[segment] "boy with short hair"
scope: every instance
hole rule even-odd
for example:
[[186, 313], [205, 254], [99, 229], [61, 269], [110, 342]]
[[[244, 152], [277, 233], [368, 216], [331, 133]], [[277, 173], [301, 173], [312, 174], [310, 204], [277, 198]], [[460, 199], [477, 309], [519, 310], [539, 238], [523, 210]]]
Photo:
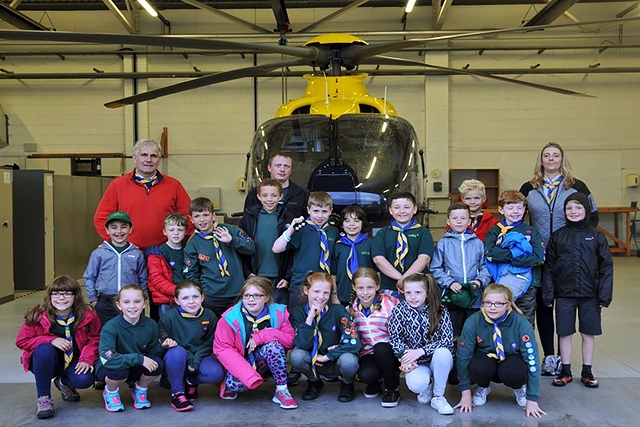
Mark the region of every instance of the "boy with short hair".
[[291, 278], [291, 257], [289, 251], [282, 253], [274, 253], [272, 249], [274, 243], [277, 239], [289, 226], [293, 218], [292, 214], [279, 203], [283, 196], [282, 184], [278, 180], [269, 178], [261, 181], [258, 186], [256, 194], [260, 204], [247, 206], [244, 211], [240, 226], [255, 243], [255, 253], [251, 256], [242, 257], [245, 278], [254, 275], [265, 277], [272, 281], [274, 288], [274, 298], [277, 303], [287, 305], [289, 297], [288, 289]]
[[447, 305], [450, 314], [455, 337], [460, 336], [465, 321], [469, 316], [480, 309], [482, 297], [483, 288], [492, 281], [485, 264], [484, 244], [470, 227], [470, 209], [465, 203], [457, 202], [450, 205], [447, 210], [447, 222], [448, 228], [441, 239], [437, 242], [430, 266], [430, 271], [445, 294], [450, 296], [452, 303]]
[[196, 230], [187, 243], [184, 250], [184, 278], [199, 283], [205, 293], [204, 307], [210, 309], [220, 318], [224, 312], [236, 302], [241, 290], [244, 279], [240, 255], [252, 255], [255, 250], [255, 244], [241, 228], [231, 225], [217, 223], [213, 203], [207, 198], [199, 197], [192, 200], [189, 207], [191, 219], [195, 226]]
[[188, 228], [188, 218], [180, 212], [171, 212], [164, 217], [163, 234], [168, 238], [164, 244], [151, 246], [145, 252], [149, 274], [149, 288], [154, 303], [159, 305], [159, 313], [162, 317], [166, 312], [176, 306], [174, 293], [176, 285], [184, 280], [184, 256], [183, 241]]
[[576, 311], [578, 312], [579, 328], [582, 339], [582, 352], [583, 362], [581, 376], [581, 382], [588, 388], [597, 388], [599, 384], [592, 374], [592, 361], [595, 344], [595, 335], [602, 335], [601, 318], [601, 309], [609, 306], [612, 300], [613, 276], [613, 263], [607, 239], [603, 234], [590, 225], [591, 205], [587, 196], [578, 191], [566, 197], [565, 208], [566, 225], [552, 234], [547, 249], [547, 256], [545, 264], [542, 298], [545, 305], [552, 307], [555, 299], [556, 331], [560, 337], [559, 342], [562, 365], [559, 375], [551, 382], [555, 386], [563, 386], [572, 381], [571, 363], [572, 343], [572, 336], [575, 332]]
[[119, 312], [114, 303], [115, 298], [122, 287], [129, 284], [136, 284], [147, 290], [148, 273], [144, 255], [136, 246], [128, 242], [128, 237], [133, 229], [130, 217], [126, 212], [118, 211], [111, 213], [107, 218], [105, 226], [106, 231], [111, 241], [104, 241], [91, 254], [87, 268], [83, 276], [85, 287], [89, 302], [94, 307], [103, 326], [108, 321], [117, 316]]
[[484, 242], [489, 229], [499, 222], [491, 213], [483, 211], [483, 206], [487, 199], [485, 186], [481, 181], [474, 179], [470, 179], [462, 182], [458, 189], [460, 196], [460, 200], [469, 207], [471, 218], [471, 227], [480, 240]]
[[293, 251], [293, 257], [291, 273], [291, 282], [289, 288], [289, 309], [302, 305], [301, 296], [301, 286], [309, 272], [325, 272], [330, 274], [330, 259], [336, 241], [339, 237], [339, 231], [328, 223], [333, 207], [333, 201], [330, 195], [324, 192], [314, 192], [309, 195], [307, 211], [309, 215], [306, 221], [302, 216], [294, 219], [288, 227], [274, 243], [272, 249], [274, 253], [281, 253], [288, 249]]
[[541, 235], [533, 226], [523, 223], [523, 219], [526, 208], [526, 199], [518, 190], [504, 190], [498, 198], [498, 210], [505, 218], [489, 230], [485, 242], [485, 252], [487, 263], [487, 267], [493, 278], [494, 282], [508, 286], [512, 291], [516, 304], [535, 329], [536, 292], [541, 286], [541, 266], [544, 262], [545, 250]]
[[402, 298], [398, 291], [400, 282], [406, 277], [415, 273], [427, 273], [429, 264], [434, 251], [434, 243], [430, 231], [425, 227], [417, 223], [413, 216], [417, 213], [417, 203], [415, 197], [409, 192], [393, 193], [389, 198], [389, 212], [393, 218], [390, 225], [378, 231], [373, 240], [371, 253], [375, 264], [381, 273], [381, 292], [389, 293], [396, 297]]

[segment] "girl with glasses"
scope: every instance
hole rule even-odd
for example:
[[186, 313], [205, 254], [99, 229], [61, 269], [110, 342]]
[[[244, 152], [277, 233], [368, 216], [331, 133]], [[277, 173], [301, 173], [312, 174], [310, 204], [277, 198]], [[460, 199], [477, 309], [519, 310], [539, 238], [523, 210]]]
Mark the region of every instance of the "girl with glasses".
[[59, 276], [48, 286], [41, 302], [26, 312], [25, 319], [16, 339], [16, 346], [23, 351], [21, 359], [25, 371], [31, 371], [35, 374], [37, 397], [37, 419], [51, 418], [55, 414], [54, 404], [51, 398], [51, 379], [62, 395], [62, 399], [67, 402], [76, 402], [81, 399], [76, 389], [92, 387], [94, 380], [94, 364], [97, 358], [100, 333], [100, 322], [97, 315], [84, 299], [80, 286], [76, 280], [68, 276]]
[[[458, 343], [457, 356], [457, 365], [459, 384], [462, 394], [461, 399], [456, 407], [462, 412], [471, 412], [473, 406], [485, 405], [487, 396], [491, 391], [490, 382], [501, 383], [513, 389], [518, 405], [524, 408], [527, 416], [540, 417], [546, 414], [538, 405], [540, 382], [540, 364], [537, 344], [533, 328], [514, 303], [511, 289], [505, 285], [491, 284], [484, 289], [481, 309], [467, 319]], [[474, 394], [471, 394], [471, 383], [477, 384]]]
[[291, 324], [286, 306], [274, 302], [274, 288], [271, 280], [258, 276], [251, 276], [245, 280], [241, 292], [241, 300], [225, 312], [219, 322], [216, 329], [213, 348], [215, 354], [227, 371], [226, 377], [221, 384], [220, 397], [228, 400], [237, 398], [237, 393], [256, 388], [262, 384], [266, 376], [272, 375], [276, 384], [276, 389], [272, 401], [284, 409], [294, 409], [298, 407], [287, 386], [286, 351], [292, 348], [295, 332]]

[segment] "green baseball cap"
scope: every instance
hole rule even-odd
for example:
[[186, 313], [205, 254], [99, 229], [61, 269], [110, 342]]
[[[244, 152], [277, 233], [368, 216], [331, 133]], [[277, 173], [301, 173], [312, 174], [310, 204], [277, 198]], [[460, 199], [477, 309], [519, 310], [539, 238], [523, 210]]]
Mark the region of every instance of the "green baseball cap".
[[110, 214], [107, 219], [106, 224], [108, 226], [110, 222], [115, 221], [120, 221], [132, 225], [132, 222], [129, 215], [125, 212], [119, 211], [117, 211]]

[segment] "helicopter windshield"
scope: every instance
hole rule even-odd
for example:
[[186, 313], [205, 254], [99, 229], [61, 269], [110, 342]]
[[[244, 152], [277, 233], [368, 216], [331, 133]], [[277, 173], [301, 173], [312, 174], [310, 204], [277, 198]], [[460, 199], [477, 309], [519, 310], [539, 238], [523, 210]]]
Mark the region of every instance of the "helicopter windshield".
[[330, 194], [338, 211], [345, 206], [359, 203], [370, 215], [387, 213], [386, 195], [394, 191], [410, 191], [417, 194], [419, 182], [418, 142], [413, 128], [405, 119], [374, 114], [354, 114], [342, 116], [335, 120], [319, 115], [295, 115], [270, 120], [261, 126], [255, 134], [252, 150], [251, 184], [256, 186], [260, 179], [268, 176], [267, 167], [269, 156], [279, 152], [286, 152], [292, 157], [294, 166], [291, 179], [298, 184], [306, 187], [311, 191], [324, 191]]

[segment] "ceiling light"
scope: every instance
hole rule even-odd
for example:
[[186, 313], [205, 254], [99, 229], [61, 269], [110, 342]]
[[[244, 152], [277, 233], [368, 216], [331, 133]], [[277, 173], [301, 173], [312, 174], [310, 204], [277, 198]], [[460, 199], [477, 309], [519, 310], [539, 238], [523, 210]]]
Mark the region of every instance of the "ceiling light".
[[415, 5], [416, 1], [417, 0], [408, 0], [405, 9], [405, 13], [411, 13]]
[[157, 17], [159, 15], [158, 14], [154, 8], [145, 0], [137, 0], [140, 5], [153, 17]]

